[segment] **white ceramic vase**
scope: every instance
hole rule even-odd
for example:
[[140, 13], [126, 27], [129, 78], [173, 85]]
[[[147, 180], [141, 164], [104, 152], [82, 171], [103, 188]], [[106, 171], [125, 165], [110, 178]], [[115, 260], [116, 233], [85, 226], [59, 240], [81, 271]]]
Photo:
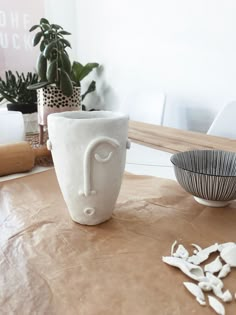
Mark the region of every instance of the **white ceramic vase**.
[[93, 225], [101, 223], [107, 220], [111, 217], [119, 192], [125, 165], [126, 153], [128, 146], [127, 133], [128, 135], [128, 116], [121, 113], [105, 111], [76, 111], [72, 112], [67, 112], [51, 114], [48, 118], [48, 135], [49, 133], [48, 148], [51, 150], [57, 177], [64, 199], [66, 203], [72, 219], [80, 224]]

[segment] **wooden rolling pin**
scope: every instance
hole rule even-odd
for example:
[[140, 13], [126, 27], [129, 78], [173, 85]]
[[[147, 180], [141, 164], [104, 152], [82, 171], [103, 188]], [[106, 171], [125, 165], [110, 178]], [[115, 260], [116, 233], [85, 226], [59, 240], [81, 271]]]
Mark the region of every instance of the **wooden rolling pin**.
[[38, 148], [32, 148], [28, 142], [24, 141], [25, 142], [21, 142], [9, 144], [0, 144], [0, 176], [12, 174], [21, 172], [30, 171], [34, 167], [36, 158], [46, 156], [50, 156], [51, 152], [45, 147], [47, 146], [42, 146]]

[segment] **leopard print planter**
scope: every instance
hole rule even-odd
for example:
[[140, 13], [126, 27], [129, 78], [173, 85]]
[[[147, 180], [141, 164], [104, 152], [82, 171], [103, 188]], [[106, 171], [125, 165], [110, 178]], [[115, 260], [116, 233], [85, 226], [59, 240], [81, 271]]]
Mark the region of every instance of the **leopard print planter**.
[[81, 98], [80, 87], [73, 87], [73, 94], [70, 98], [62, 94], [61, 90], [54, 86], [47, 86], [47, 87], [37, 90], [38, 110], [38, 121], [39, 125], [43, 126], [47, 126], [47, 116], [52, 113], [68, 111], [75, 111], [81, 109]]

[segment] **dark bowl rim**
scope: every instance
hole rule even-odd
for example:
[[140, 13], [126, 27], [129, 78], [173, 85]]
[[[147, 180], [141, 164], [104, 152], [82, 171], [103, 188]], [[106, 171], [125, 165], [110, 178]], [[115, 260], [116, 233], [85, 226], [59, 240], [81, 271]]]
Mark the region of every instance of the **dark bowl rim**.
[[189, 170], [189, 169], [182, 167], [181, 167], [177, 165], [173, 162], [173, 158], [178, 155], [180, 155], [184, 153], [195, 152], [209, 152], [207, 151], [221, 152], [228, 153], [236, 155], [236, 152], [230, 151], [212, 149], [203, 149], [205, 150], [198, 149], [195, 149], [191, 150], [180, 152], [173, 154], [170, 158], [171, 163], [177, 168], [182, 170], [190, 172], [190, 173], [202, 175], [216, 177], [230, 178], [234, 178], [236, 177], [236, 173], [235, 175], [225, 175], [209, 174], [201, 172]]

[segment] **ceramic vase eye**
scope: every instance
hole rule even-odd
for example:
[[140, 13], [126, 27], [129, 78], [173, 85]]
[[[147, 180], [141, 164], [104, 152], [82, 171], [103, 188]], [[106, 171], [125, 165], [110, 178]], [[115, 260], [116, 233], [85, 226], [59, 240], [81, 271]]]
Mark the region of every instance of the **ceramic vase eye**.
[[49, 140], [48, 145], [51, 150], [57, 177], [63, 196], [71, 216], [74, 221], [82, 224], [93, 225], [101, 223], [107, 220], [111, 217], [119, 192], [125, 165], [128, 127], [128, 116], [122, 113], [103, 111], [91, 112], [78, 111], [74, 112], [66, 112], [48, 115], [48, 126]]

